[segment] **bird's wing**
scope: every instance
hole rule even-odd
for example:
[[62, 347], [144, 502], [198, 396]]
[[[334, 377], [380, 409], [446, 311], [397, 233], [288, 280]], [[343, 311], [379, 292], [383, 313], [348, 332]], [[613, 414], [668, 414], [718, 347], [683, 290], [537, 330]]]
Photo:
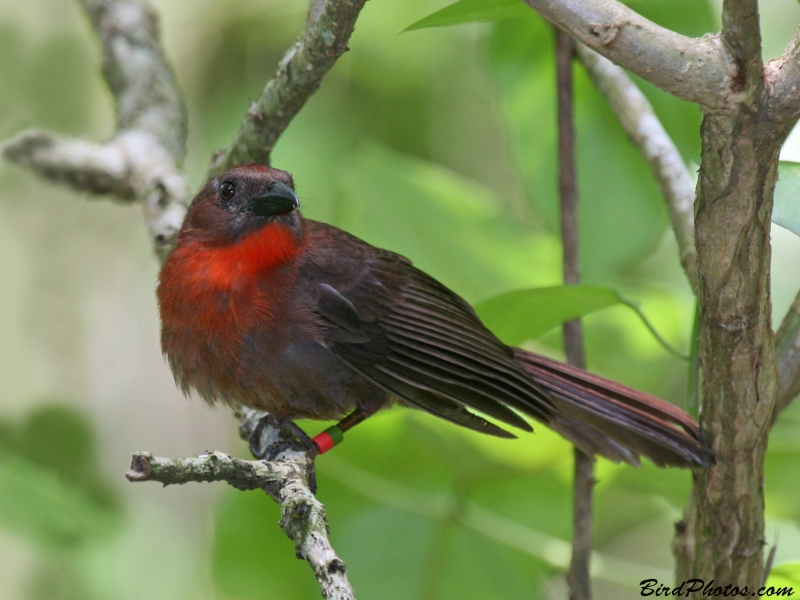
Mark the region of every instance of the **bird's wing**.
[[551, 421], [552, 410], [549, 398], [514, 360], [513, 353], [485, 328], [467, 303], [438, 282], [417, 269], [406, 259], [390, 252], [377, 249], [333, 227], [308, 221], [308, 247], [314, 249], [301, 267], [303, 285], [311, 286], [306, 292], [315, 302], [314, 309], [322, 324], [323, 342], [339, 359], [362, 375], [410, 404], [458, 424], [490, 434], [511, 437], [508, 433], [467, 410], [473, 409], [509, 425], [528, 431], [532, 428], [513, 408], [545, 422]]

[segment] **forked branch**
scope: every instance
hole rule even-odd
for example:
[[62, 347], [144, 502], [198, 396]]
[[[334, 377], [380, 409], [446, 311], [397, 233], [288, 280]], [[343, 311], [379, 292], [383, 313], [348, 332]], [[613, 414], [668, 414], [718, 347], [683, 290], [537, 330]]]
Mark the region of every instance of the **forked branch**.
[[159, 256], [165, 257], [183, 220], [189, 193], [186, 181], [180, 170], [185, 153], [186, 117], [182, 96], [160, 46], [157, 18], [152, 9], [141, 0], [80, 0], [102, 47], [102, 68], [104, 77], [115, 100], [118, 130], [108, 142], [100, 144], [82, 140], [64, 138], [51, 133], [34, 130], [24, 131], [0, 146], [6, 159], [28, 167], [45, 178], [70, 185], [79, 190], [96, 194], [111, 194], [120, 200], [141, 202], [150, 235]]
[[673, 95], [688, 101], [697, 103], [710, 112], [731, 112], [741, 100], [741, 86], [737, 84], [738, 66], [717, 35], [707, 35], [700, 38], [690, 38], [664, 28], [648, 20], [616, 0], [523, 0], [551, 22], [600, 54]]
[[[300, 452], [288, 451], [278, 455], [274, 461], [245, 461], [220, 452], [212, 452], [189, 458], [174, 459], [153, 457], [150, 453], [141, 452], [133, 455], [131, 470], [125, 475], [131, 482], [156, 481], [166, 485], [200, 482], [224, 481], [239, 490], [261, 489], [273, 498], [281, 509], [280, 527], [295, 544], [298, 557], [307, 561], [318, 581], [324, 598], [332, 600], [354, 600], [354, 594], [347, 577], [345, 564], [336, 554], [330, 544], [324, 506], [319, 502], [311, 491], [309, 483], [314, 471], [314, 460]], [[242, 435], [248, 439], [263, 414], [246, 409], [242, 417]], [[280, 433], [268, 427], [262, 431], [262, 444], [268, 444], [277, 439]]]

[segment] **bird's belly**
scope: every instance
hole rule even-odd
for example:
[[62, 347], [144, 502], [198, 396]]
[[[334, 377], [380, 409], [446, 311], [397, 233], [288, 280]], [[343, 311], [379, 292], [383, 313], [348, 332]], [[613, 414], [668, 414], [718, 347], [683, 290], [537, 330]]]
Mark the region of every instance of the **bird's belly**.
[[281, 416], [292, 418], [337, 419], [352, 411], [361, 397], [384, 393], [342, 363], [329, 351], [313, 339], [294, 339], [266, 357], [264, 357], [262, 340], [245, 340], [245, 347], [238, 365], [241, 376], [258, 384], [238, 397], [241, 403]]
[[349, 368], [317, 341], [296, 331], [279, 336], [263, 330], [251, 332], [234, 341], [223, 332], [202, 331], [189, 351], [167, 352], [176, 379], [185, 393], [195, 391], [209, 403], [224, 402], [233, 405], [241, 404], [277, 415], [290, 418], [339, 419], [354, 409], [359, 402], [386, 396], [385, 392]]

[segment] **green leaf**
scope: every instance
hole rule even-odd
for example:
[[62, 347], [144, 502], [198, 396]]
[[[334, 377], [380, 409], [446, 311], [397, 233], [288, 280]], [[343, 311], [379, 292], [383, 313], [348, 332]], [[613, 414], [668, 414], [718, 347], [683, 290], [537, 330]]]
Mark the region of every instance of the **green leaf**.
[[716, 26], [713, 12], [708, 2], [697, 2], [693, 0], [623, 0], [623, 3], [646, 18], [665, 28], [690, 37], [700, 37], [705, 34], [714, 32]]
[[776, 186], [774, 196], [774, 206], [772, 216], [772, 221], [800, 236], [800, 163], [781, 161], [779, 165], [779, 179]]
[[531, 9], [518, 0], [459, 0], [459, 1], [435, 12], [413, 23], [404, 29], [402, 32], [425, 28], [447, 26], [478, 22], [494, 22], [522, 16], [530, 13]]
[[637, 303], [625, 298], [612, 289], [594, 286], [580, 285], [569, 285], [519, 290], [482, 302], [475, 307], [484, 324], [508, 345], [518, 345], [525, 341], [538, 338], [548, 331], [564, 323], [604, 308], [619, 304], [626, 306], [634, 310], [648, 329], [667, 351], [681, 358], [687, 357], [672, 347], [653, 327]]
[[[402, 32], [425, 28], [447, 26], [471, 23], [497, 22], [530, 14], [532, 9], [517, 0], [459, 0], [409, 25]], [[712, 25], [710, 10], [706, 3], [685, 1], [676, 19], [674, 7], [675, 0], [628, 0], [624, 3], [653, 20], [666, 27], [687, 35], [698, 36], [711, 31]], [[693, 31], [689, 34], [684, 31], [687, 27]]]
[[518, 345], [525, 341], [538, 338], [548, 331], [568, 321], [581, 317], [598, 310], [620, 303], [620, 296], [613, 290], [594, 286], [573, 285], [538, 288], [514, 291], [486, 301], [476, 305], [476, 311], [486, 326], [508, 345]]

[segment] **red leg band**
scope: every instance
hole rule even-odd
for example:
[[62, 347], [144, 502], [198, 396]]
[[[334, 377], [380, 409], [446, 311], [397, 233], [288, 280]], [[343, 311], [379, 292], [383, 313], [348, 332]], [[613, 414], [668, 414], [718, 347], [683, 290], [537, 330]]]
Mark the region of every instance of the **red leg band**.
[[314, 437], [313, 440], [319, 448], [319, 454], [324, 454], [343, 441], [343, 432], [338, 428], [340, 427], [334, 425], [323, 432]]
[[319, 454], [323, 454], [332, 449], [336, 445], [330, 435], [326, 432], [322, 432], [313, 438], [313, 440], [319, 448]]

